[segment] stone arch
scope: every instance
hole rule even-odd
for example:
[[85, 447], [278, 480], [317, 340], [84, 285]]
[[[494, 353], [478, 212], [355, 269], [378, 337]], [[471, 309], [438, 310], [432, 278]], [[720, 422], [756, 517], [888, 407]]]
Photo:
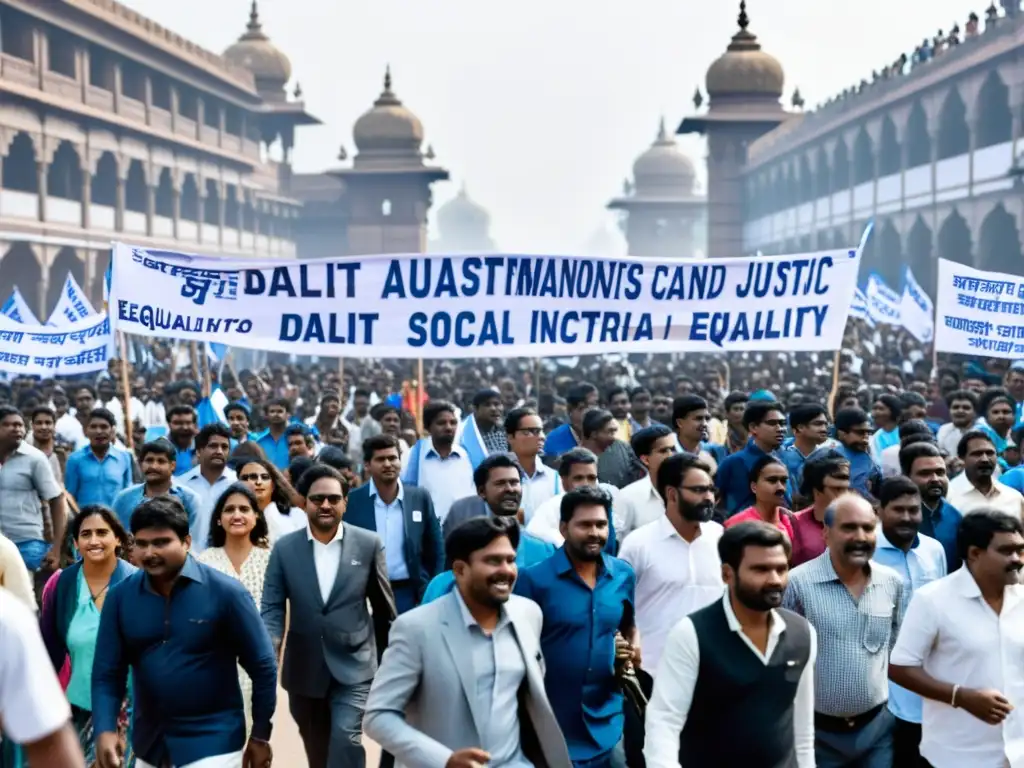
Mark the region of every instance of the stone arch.
[[175, 194], [171, 169], [165, 167], [161, 169], [159, 176], [155, 197], [155, 215], [167, 218], [174, 218], [174, 196]]
[[187, 172], [184, 176], [180, 196], [180, 202], [179, 215], [181, 220], [196, 222], [200, 220], [200, 210], [199, 193], [197, 181], [195, 175]]
[[132, 212], [147, 214], [148, 198], [148, 189], [145, 166], [142, 161], [133, 158], [129, 164], [127, 176], [125, 183], [125, 209]]
[[848, 149], [844, 139], [841, 136], [837, 141], [833, 154], [833, 160], [831, 182], [831, 190], [833, 193], [840, 192], [849, 188], [850, 184], [851, 173]]
[[936, 266], [933, 257], [933, 235], [932, 231], [925, 222], [922, 216], [918, 215], [908, 234], [906, 248], [906, 259], [917, 281], [931, 296], [935, 295], [937, 276]]
[[1000, 77], [997, 71], [993, 69], [986, 78], [979, 92], [976, 103], [977, 124], [975, 142], [978, 149], [1010, 141], [1012, 140], [1012, 115], [1009, 103], [1009, 90]]
[[886, 176], [900, 173], [902, 164], [901, 155], [901, 149], [898, 138], [895, 124], [890, 115], [886, 115], [882, 122], [879, 152], [879, 176]]
[[862, 257], [863, 265], [862, 273], [866, 274], [872, 271], [877, 272], [889, 286], [897, 288], [901, 285], [904, 260], [902, 239], [891, 219], [886, 219], [875, 231], [865, 247], [865, 252]]
[[3, 187], [10, 190], [34, 194], [38, 193], [38, 184], [37, 153], [35, 143], [30, 135], [24, 132], [19, 132], [14, 137], [2, 162]]
[[88, 290], [94, 307], [99, 310], [103, 305], [104, 299], [104, 292], [105, 274], [110, 262], [110, 249], [97, 252], [93, 258], [95, 259], [95, 269], [92, 283]]
[[205, 187], [205, 194], [202, 202], [203, 206], [202, 219], [204, 224], [215, 226], [219, 225], [220, 209], [220, 192], [217, 181], [213, 179], [206, 179], [204, 183]]
[[854, 145], [853, 176], [854, 185], [864, 184], [873, 180], [875, 176], [875, 168], [874, 147], [871, 138], [866, 129], [862, 126], [856, 137]]
[[931, 163], [931, 138], [928, 132], [928, 123], [925, 111], [920, 101], [916, 101], [909, 114], [904, 142], [907, 154], [907, 167], [912, 168]]
[[83, 175], [80, 155], [74, 145], [67, 141], [62, 141], [59, 145], [47, 170], [47, 192], [48, 196], [74, 201], [81, 202], [83, 186]]
[[815, 196], [814, 192], [815, 180], [814, 175], [811, 169], [809, 158], [805, 153], [801, 153], [799, 171], [800, 197], [801, 202], [805, 203], [813, 200]]
[[1017, 223], [1001, 202], [986, 216], [981, 225], [979, 235], [977, 264], [980, 269], [1007, 273], [1019, 276], [1024, 275], [1024, 264], [1022, 260], [1021, 244]]
[[941, 106], [937, 135], [938, 160], [942, 160], [968, 153], [970, 149], [970, 134], [966, 119], [967, 111], [966, 106], [957, 88], [952, 87]]
[[[972, 265], [972, 237], [968, 223], [955, 207], [940, 227], [936, 240], [936, 248], [937, 258], [945, 259], [967, 265]], [[934, 291], [937, 283], [937, 277], [932, 277], [926, 287]], [[937, 261], [932, 261], [933, 267], [937, 273]]]
[[823, 146], [818, 149], [816, 164], [815, 175], [815, 198], [823, 197], [829, 194], [831, 188], [830, 175], [830, 165], [828, 156]]
[[116, 207], [117, 189], [117, 177], [118, 169], [117, 160], [112, 152], [104, 151], [100, 157], [90, 183], [91, 191], [91, 203], [109, 207]]
[[74, 248], [62, 247], [58, 253], [49, 269], [49, 278], [46, 297], [45, 317], [39, 316], [44, 323], [52, 313], [56, 306], [61, 294], [68, 274], [71, 273], [81, 287], [85, 279], [83, 262], [78, 256]]
[[38, 317], [41, 313], [39, 308], [40, 286], [42, 282], [42, 271], [38, 260], [31, 246], [24, 242], [18, 242], [13, 244], [0, 261], [0, 295], [5, 302], [16, 286], [19, 288], [27, 304]]

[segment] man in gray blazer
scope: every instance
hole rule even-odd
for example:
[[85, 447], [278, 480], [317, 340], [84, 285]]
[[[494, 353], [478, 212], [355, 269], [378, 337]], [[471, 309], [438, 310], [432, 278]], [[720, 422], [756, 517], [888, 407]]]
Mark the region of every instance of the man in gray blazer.
[[514, 519], [478, 517], [457, 526], [447, 540], [448, 557], [452, 560], [458, 588], [444, 597], [401, 615], [392, 627], [390, 641], [370, 691], [364, 722], [365, 732], [405, 768], [482, 768], [486, 765], [572, 768], [567, 747], [545, 693], [543, 663], [539, 642], [543, 618], [536, 603], [512, 595], [519, 531]]
[[261, 614], [279, 657], [285, 628], [286, 603], [290, 603], [290, 618], [281, 683], [289, 695], [289, 708], [301, 734], [310, 768], [365, 768], [365, 753], [361, 740], [363, 713], [370, 685], [378, 666], [378, 652], [387, 645], [389, 627], [397, 613], [389, 584], [381, 540], [376, 534], [342, 522], [349, 485], [332, 466], [317, 465], [304, 472], [295, 489], [304, 497], [309, 527], [280, 537], [271, 553], [264, 584]]

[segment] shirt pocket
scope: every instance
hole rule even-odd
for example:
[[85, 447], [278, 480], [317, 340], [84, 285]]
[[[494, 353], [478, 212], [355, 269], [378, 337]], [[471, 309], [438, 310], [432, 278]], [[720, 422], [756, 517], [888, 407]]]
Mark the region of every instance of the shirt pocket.
[[892, 629], [892, 616], [895, 605], [890, 597], [880, 590], [873, 590], [870, 594], [864, 595], [859, 609], [860, 613], [862, 636], [862, 645], [871, 654], [877, 654], [888, 646]]

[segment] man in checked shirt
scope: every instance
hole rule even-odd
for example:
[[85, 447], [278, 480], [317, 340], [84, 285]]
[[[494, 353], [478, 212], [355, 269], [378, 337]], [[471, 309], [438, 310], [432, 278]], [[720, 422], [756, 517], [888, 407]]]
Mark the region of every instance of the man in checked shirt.
[[808, 619], [818, 634], [818, 652], [815, 669], [815, 753], [817, 768], [891, 768], [893, 757], [893, 717], [888, 710], [888, 658], [897, 636], [905, 596], [902, 580], [896, 571], [870, 561], [875, 550], [877, 518], [871, 506], [860, 495], [848, 494], [837, 499], [826, 511], [824, 523], [827, 548], [822, 555], [792, 570], [783, 605]]

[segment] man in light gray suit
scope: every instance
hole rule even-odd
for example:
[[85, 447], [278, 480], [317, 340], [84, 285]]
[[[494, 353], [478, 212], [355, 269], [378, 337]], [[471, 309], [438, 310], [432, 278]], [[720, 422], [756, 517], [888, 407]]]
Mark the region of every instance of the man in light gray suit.
[[515, 562], [519, 531], [514, 519], [478, 517], [459, 525], [447, 539], [447, 554], [453, 565], [457, 588], [444, 597], [403, 614], [392, 626], [390, 641], [370, 691], [364, 722], [365, 732], [405, 768], [572, 768], [567, 747], [545, 693], [543, 660], [540, 652], [541, 612], [536, 603], [511, 594], [517, 573]]
[[286, 603], [290, 603], [291, 613], [281, 683], [289, 694], [289, 708], [302, 736], [310, 768], [365, 768], [365, 752], [361, 741], [362, 719], [367, 695], [378, 664], [378, 651], [386, 647], [390, 625], [396, 614], [381, 541], [376, 534], [342, 522], [349, 487], [338, 471], [327, 465], [315, 465], [302, 475], [295, 488], [305, 498], [309, 527], [280, 537], [272, 551], [265, 578], [262, 605], [262, 616], [279, 657], [284, 633]]

